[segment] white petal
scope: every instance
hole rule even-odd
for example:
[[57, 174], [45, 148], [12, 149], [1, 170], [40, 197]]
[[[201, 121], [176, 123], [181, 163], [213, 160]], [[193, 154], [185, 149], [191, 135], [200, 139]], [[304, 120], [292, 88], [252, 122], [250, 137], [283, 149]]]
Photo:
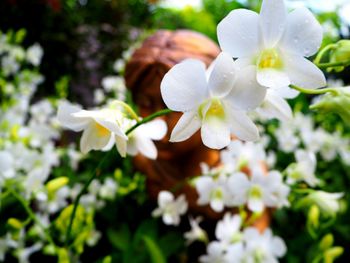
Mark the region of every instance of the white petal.
[[277, 237], [273, 237], [271, 243], [271, 249], [274, 256], [280, 257], [284, 256], [287, 250], [287, 248], [284, 242], [281, 238]]
[[167, 213], [164, 213], [162, 217], [164, 224], [169, 225], [176, 225], [178, 224], [178, 220], [171, 215]]
[[212, 96], [218, 97], [222, 97], [229, 93], [233, 86], [235, 78], [235, 65], [233, 60], [231, 56], [227, 53], [221, 52], [214, 62], [214, 66], [210, 75], [208, 84], [209, 90]]
[[76, 118], [71, 115], [72, 114], [81, 111], [81, 107], [69, 103], [64, 101], [61, 101], [59, 105], [58, 110], [57, 117], [59, 121], [63, 126], [68, 128], [71, 129], [76, 132], [81, 131], [87, 126], [90, 121], [90, 119]]
[[224, 204], [222, 199], [220, 199], [214, 198], [216, 199], [212, 199], [210, 202], [210, 207], [216, 212], [222, 212], [224, 208]]
[[273, 48], [275, 44], [279, 41], [285, 28], [287, 14], [285, 5], [283, 0], [263, 0], [260, 13], [260, 21], [262, 30], [262, 34], [264, 39], [266, 49], [267, 48]]
[[284, 71], [271, 69], [263, 69], [257, 71], [257, 80], [260, 85], [271, 88], [279, 88], [287, 86], [290, 84], [290, 79], [289, 77]]
[[157, 149], [154, 144], [152, 140], [144, 137], [138, 137], [136, 141], [136, 146], [140, 153], [150, 159], [156, 159], [157, 157]]
[[230, 115], [230, 119], [231, 129], [232, 133], [240, 139], [246, 141], [255, 141], [259, 139], [259, 134], [258, 130], [256, 126], [248, 116], [247, 116], [245, 112], [241, 111], [231, 111]]
[[121, 157], [126, 157], [127, 147], [127, 139], [126, 141], [123, 137], [117, 136], [115, 136], [116, 147]]
[[258, 198], [249, 198], [248, 200], [248, 204], [247, 204], [249, 209], [252, 211], [257, 212], [262, 212], [264, 207], [264, 205], [262, 199]]
[[205, 117], [202, 124], [201, 133], [201, 137], [204, 145], [205, 145], [210, 148], [215, 149], [221, 149], [229, 145], [230, 141], [230, 128], [229, 123], [225, 120], [224, 120], [214, 117], [208, 116], [210, 117]]
[[197, 191], [199, 195], [199, 200], [198, 198], [197, 203], [200, 205], [204, 205], [208, 204], [210, 198], [210, 194], [212, 189], [214, 185], [213, 179], [211, 177], [207, 176], [200, 176], [195, 182], [195, 186]]
[[286, 29], [280, 43], [280, 46], [290, 52], [295, 53], [307, 57], [311, 56], [317, 52], [322, 42], [323, 34], [323, 30], [320, 24], [309, 10], [305, 8], [299, 8], [288, 14], [287, 18]]
[[276, 118], [282, 121], [287, 121], [291, 119], [292, 119], [292, 110], [290, 106], [286, 100], [285, 100], [276, 93], [275, 90], [269, 89], [267, 92], [265, 100], [260, 110], [261, 111], [270, 118]]
[[168, 204], [173, 202], [174, 201], [174, 197], [172, 193], [168, 191], [161, 191], [160, 193], [159, 191], [158, 198], [158, 203], [159, 207], [163, 208], [167, 206]]
[[117, 122], [116, 121], [108, 120], [100, 118], [94, 118], [95, 121], [102, 126], [108, 130], [112, 132], [116, 135], [121, 137], [122, 138], [127, 139], [127, 137], [126, 135], [117, 124]]
[[234, 61], [235, 65], [235, 66], [237, 70], [242, 69], [246, 67], [251, 65], [255, 65], [255, 63], [253, 59], [249, 57], [242, 57], [244, 58], [239, 58]]
[[143, 137], [144, 136], [150, 138], [153, 140], [161, 140], [166, 134], [167, 130], [167, 126], [165, 121], [161, 119], [156, 119], [152, 121], [142, 125], [135, 130], [142, 130]]
[[275, 93], [276, 93], [281, 97], [287, 99], [293, 99], [297, 97], [300, 93], [300, 92], [296, 90], [289, 87], [290, 86], [284, 86], [286, 87], [277, 88], [279, 89], [274, 89]]
[[193, 111], [189, 112], [185, 112], [181, 117], [176, 125], [172, 131], [170, 141], [173, 142], [178, 142], [186, 140], [190, 137], [197, 131], [198, 131], [201, 125], [201, 122], [198, 115], [196, 111]]
[[310, 61], [304, 58], [299, 55], [294, 55], [288, 54], [288, 56], [285, 56], [284, 61], [286, 62], [285, 69], [289, 77], [292, 84], [305, 88], [315, 89], [326, 86], [326, 80], [324, 75], [322, 71], [314, 64]]
[[111, 134], [104, 136], [98, 136], [98, 131], [95, 123], [91, 123], [84, 131], [81, 138], [80, 143], [80, 148], [83, 153], [87, 153], [91, 150], [100, 150], [104, 148], [108, 143], [112, 134]]
[[199, 60], [191, 59], [187, 59], [182, 62], [176, 65], [168, 71], [168, 72], [164, 77], [161, 83], [161, 93], [164, 101], [168, 108], [177, 111], [186, 111], [190, 110], [194, 108], [199, 104], [206, 98], [208, 94], [205, 69], [205, 64]]
[[260, 34], [259, 15], [252, 11], [244, 9], [237, 9], [232, 11], [218, 24], [217, 31], [218, 39], [220, 46], [222, 50], [229, 53], [233, 57], [240, 57], [247, 56], [251, 57], [257, 53], [259, 49], [260, 39]]
[[235, 109], [242, 110], [250, 110], [255, 108], [259, 106], [263, 102], [266, 92], [266, 88], [260, 85], [256, 80], [256, 69], [253, 65], [240, 70], [237, 74], [236, 80], [233, 87], [231, 91], [225, 99], [228, 101], [229, 105]]

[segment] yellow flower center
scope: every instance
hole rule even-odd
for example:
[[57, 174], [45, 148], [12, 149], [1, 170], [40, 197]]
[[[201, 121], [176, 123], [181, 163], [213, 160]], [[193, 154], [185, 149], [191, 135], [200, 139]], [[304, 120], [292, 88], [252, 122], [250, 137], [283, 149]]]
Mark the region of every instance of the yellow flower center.
[[259, 69], [279, 69], [283, 68], [283, 62], [280, 55], [278, 51], [274, 49], [266, 49], [260, 54], [257, 60], [257, 65]]
[[262, 190], [260, 186], [256, 185], [252, 186], [249, 192], [249, 196], [253, 198], [260, 199], [262, 198]]
[[108, 129], [101, 125], [96, 122], [95, 125], [97, 132], [97, 136], [102, 137], [108, 136], [110, 133], [110, 131]]
[[205, 114], [205, 116], [203, 116], [203, 109], [206, 105], [208, 103], [207, 101], [201, 104], [198, 111], [199, 111], [199, 115], [202, 120], [204, 117], [211, 118], [213, 117], [216, 118], [224, 119], [225, 117], [225, 113], [223, 105], [219, 99], [215, 98], [213, 98], [210, 103], [211, 103], [209, 108]]

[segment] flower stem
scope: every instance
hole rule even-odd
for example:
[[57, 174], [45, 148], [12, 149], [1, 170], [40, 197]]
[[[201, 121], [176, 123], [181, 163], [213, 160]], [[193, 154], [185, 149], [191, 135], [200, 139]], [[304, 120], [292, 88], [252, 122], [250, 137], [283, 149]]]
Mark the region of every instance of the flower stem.
[[22, 205], [31, 220], [32, 220], [42, 229], [48, 241], [53, 247], [56, 251], [56, 246], [48, 230], [40, 221], [32, 210], [29, 206], [26, 200], [19, 194], [15, 191], [15, 190], [12, 189], [8, 190]]
[[327, 52], [330, 50], [335, 49], [333, 48], [337, 47], [337, 44], [330, 44], [325, 47], [319, 52], [314, 60], [315, 65], [316, 64], [320, 64], [321, 61], [323, 57], [326, 53]]
[[68, 228], [67, 226], [65, 245], [68, 246], [69, 246], [69, 242], [72, 228], [76, 213], [81, 197], [83, 196], [88, 189], [88, 188], [97, 175], [100, 169], [104, 163], [106, 161], [113, 151], [111, 151], [107, 154], [106, 154], [102, 160], [95, 169], [93, 173], [91, 175], [86, 183], [85, 183], [83, 188], [81, 189], [74, 202], [73, 207], [72, 214], [71, 212]]
[[128, 135], [134, 130], [141, 125], [146, 123], [160, 116], [162, 116], [168, 114], [172, 112], [170, 109], [165, 109], [154, 113], [148, 116], [137, 123], [132, 127], [126, 131], [126, 135]]
[[293, 84], [289, 85], [289, 87], [298, 91], [302, 93], [309, 94], [317, 95], [322, 94], [329, 92], [335, 93], [334, 89], [329, 88], [317, 89], [307, 89], [299, 87], [295, 85], [291, 85]]
[[324, 68], [340, 67], [339, 66], [345, 67], [350, 65], [350, 60], [346, 60], [348, 61], [334, 62], [324, 63], [320, 63], [316, 64], [318, 67], [323, 69]]

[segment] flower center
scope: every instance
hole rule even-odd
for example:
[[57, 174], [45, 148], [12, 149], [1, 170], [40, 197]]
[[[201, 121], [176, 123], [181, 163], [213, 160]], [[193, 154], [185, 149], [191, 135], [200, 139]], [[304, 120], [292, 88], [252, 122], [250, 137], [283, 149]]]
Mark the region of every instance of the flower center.
[[97, 123], [95, 123], [95, 126], [97, 131], [97, 135], [100, 137], [104, 137], [109, 135], [110, 133], [110, 131], [101, 125]]
[[262, 197], [262, 190], [260, 186], [256, 185], [252, 186], [249, 192], [249, 196], [256, 199], [261, 199]]
[[263, 51], [262, 51], [259, 56], [257, 60], [257, 65], [259, 69], [279, 69], [283, 68], [283, 62], [280, 55], [278, 51], [274, 49], [267, 49]]
[[[215, 98], [212, 98], [210, 102], [210, 106], [208, 110], [206, 112], [203, 112], [203, 111], [205, 106], [207, 105], [208, 101], [205, 102], [200, 105], [199, 110], [198, 108], [200, 118], [203, 119], [204, 117], [211, 118], [217, 118], [224, 119], [225, 117], [225, 113], [223, 105], [219, 99]], [[206, 115], [204, 116], [203, 117], [203, 113]]]
[[211, 199], [213, 199], [222, 200], [223, 198], [223, 192], [221, 188], [217, 188], [213, 190], [212, 189], [211, 195]]

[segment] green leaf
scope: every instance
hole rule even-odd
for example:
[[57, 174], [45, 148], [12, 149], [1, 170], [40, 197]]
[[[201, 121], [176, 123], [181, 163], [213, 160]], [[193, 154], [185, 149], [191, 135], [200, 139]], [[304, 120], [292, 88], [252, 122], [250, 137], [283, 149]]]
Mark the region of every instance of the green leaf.
[[112, 245], [122, 251], [124, 251], [128, 249], [130, 242], [130, 231], [127, 225], [125, 224], [123, 224], [118, 230], [114, 230], [110, 229], [107, 233], [108, 238]]
[[154, 240], [149, 237], [145, 236], [144, 235], [143, 239], [145, 243], [147, 249], [149, 253], [151, 261], [151, 263], [166, 263], [166, 260], [161, 250], [158, 245], [154, 242]]
[[184, 240], [181, 234], [176, 232], [171, 232], [165, 235], [160, 238], [158, 243], [165, 257], [167, 258], [170, 256], [175, 254], [184, 247]]

